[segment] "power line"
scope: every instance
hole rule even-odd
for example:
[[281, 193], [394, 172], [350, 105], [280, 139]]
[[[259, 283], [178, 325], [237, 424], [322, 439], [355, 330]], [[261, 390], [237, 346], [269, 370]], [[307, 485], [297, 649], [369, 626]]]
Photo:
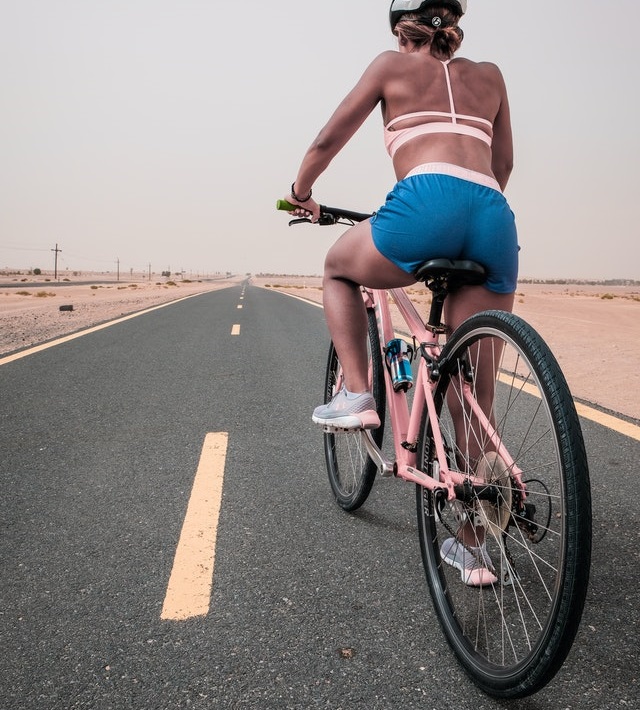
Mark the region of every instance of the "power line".
[[2, 244], [0, 247], [2, 249], [12, 250], [29, 251], [48, 251], [48, 248], [22, 247], [15, 247]]

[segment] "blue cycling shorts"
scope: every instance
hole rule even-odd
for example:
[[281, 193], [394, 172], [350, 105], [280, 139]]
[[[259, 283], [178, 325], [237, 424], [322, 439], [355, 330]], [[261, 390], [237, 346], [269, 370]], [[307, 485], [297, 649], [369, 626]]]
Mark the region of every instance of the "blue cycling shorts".
[[[397, 183], [388, 195], [385, 204], [370, 218], [374, 244], [380, 253], [407, 273], [413, 274], [419, 265], [427, 260], [436, 258], [467, 259], [479, 262], [487, 269], [488, 277], [484, 286], [495, 293], [506, 294], [516, 292], [519, 249], [514, 215], [498, 186], [491, 178], [467, 171], [471, 179], [435, 172], [412, 174]], [[473, 176], [480, 176], [485, 184], [473, 181]]]

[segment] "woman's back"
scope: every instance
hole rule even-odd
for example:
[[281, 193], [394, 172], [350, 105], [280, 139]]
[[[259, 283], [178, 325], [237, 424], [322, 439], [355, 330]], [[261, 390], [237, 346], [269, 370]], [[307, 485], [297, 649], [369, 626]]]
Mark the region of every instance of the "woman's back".
[[[406, 53], [390, 51], [383, 54], [392, 62], [386, 84], [383, 109], [385, 124], [397, 116], [414, 111], [428, 110], [449, 111], [449, 100], [444, 63], [425, 52], [417, 52]], [[499, 73], [494, 65], [486, 62], [476, 63], [464, 58], [453, 58], [447, 64], [457, 112], [484, 117], [493, 122], [501, 102], [500, 89], [497, 80]]]
[[427, 162], [449, 162], [487, 174], [492, 174], [492, 140], [494, 150], [501, 151], [505, 140], [511, 142], [510, 130], [505, 136], [504, 126], [509, 124], [500, 113], [508, 108], [502, 76], [496, 66], [487, 62], [477, 63], [461, 58], [443, 62], [435, 58], [427, 51], [386, 52], [379, 57], [382, 76], [382, 108], [385, 127], [385, 137], [399, 180], [417, 165]]

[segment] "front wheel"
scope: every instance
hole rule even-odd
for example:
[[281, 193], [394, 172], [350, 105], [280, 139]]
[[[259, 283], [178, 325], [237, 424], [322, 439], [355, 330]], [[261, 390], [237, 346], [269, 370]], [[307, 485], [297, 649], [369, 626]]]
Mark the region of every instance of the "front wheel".
[[[443, 349], [438, 383], [435, 394], [441, 431], [447, 444], [449, 465], [489, 481], [494, 495], [478, 498], [478, 489], [466, 495], [464, 501], [449, 501], [418, 486], [417, 495], [418, 522], [422, 556], [433, 603], [447, 640], [466, 671], [485, 692], [496, 697], [522, 697], [537, 691], [553, 678], [569, 652], [581, 619], [589, 575], [591, 540], [591, 507], [588, 467], [580, 424], [570, 392], [557, 362], [539, 335], [517, 316], [495, 310], [475, 315], [463, 323]], [[437, 476], [432, 430], [425, 420], [417, 454], [423, 470]], [[487, 572], [483, 586], [469, 586], [470, 577], [461, 568], [473, 552]], [[472, 413], [468, 398], [476, 398], [498, 434], [492, 437]], [[513, 465], [496, 453], [502, 442]], [[523, 496], [515, 474], [519, 469], [527, 494]], [[479, 377], [482, 370], [493, 373], [488, 379]], [[469, 544], [469, 535], [476, 535], [476, 544]], [[464, 529], [465, 544], [457, 548]], [[482, 564], [483, 548], [488, 557]]]
[[[353, 511], [363, 504], [371, 491], [378, 468], [368, 455], [361, 430], [346, 432], [325, 432], [324, 437], [325, 456], [328, 475], [331, 487], [338, 503], [344, 510]], [[373, 440], [381, 447], [384, 431], [386, 400], [383, 365], [374, 310], [368, 309], [368, 364], [370, 388], [376, 402], [377, 413], [380, 419], [380, 427], [372, 431]], [[330, 401], [342, 387], [344, 381], [342, 368], [332, 342], [330, 347], [325, 380], [325, 403]]]

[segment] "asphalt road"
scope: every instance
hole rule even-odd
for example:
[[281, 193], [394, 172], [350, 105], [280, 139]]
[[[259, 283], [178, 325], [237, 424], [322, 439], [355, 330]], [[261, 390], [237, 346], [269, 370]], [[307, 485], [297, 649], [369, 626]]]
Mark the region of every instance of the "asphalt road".
[[[575, 646], [557, 678], [536, 696], [514, 703], [495, 701], [474, 688], [451, 656], [434, 617], [420, 560], [412, 486], [380, 478], [364, 508], [356, 515], [345, 514], [333, 503], [325, 472], [320, 434], [310, 422], [310, 410], [320, 401], [328, 341], [320, 308], [266, 289], [233, 287], [182, 301], [0, 367], [0, 706], [3, 710], [94, 708], [311, 708], [354, 709], [623, 708], [638, 707], [640, 525], [635, 495], [639, 443], [589, 421], [583, 423], [591, 467], [594, 504], [594, 559], [587, 607]], [[186, 621], [162, 620], [161, 610], [202, 447], [207, 432], [229, 432], [209, 613]]]

